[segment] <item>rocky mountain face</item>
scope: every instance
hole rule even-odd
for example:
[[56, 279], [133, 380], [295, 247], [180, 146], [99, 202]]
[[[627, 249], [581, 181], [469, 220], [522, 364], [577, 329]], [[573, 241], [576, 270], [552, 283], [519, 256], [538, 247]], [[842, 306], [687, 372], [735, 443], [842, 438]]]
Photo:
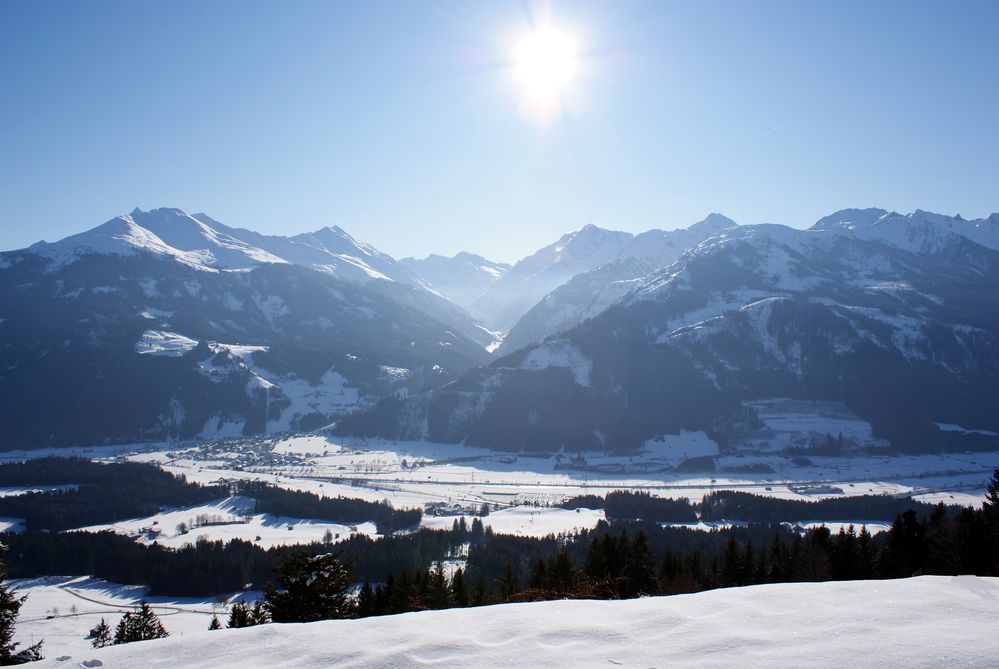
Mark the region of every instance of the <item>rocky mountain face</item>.
[[177, 438], [216, 438], [319, 427], [390, 394], [403, 395], [440, 384], [489, 359], [481, 343], [464, 334], [446, 310], [473, 321], [390, 258], [331, 227], [297, 239], [265, 237], [219, 225], [203, 215], [189, 216], [178, 210], [158, 210], [119, 217], [91, 231], [60, 241], [0, 255], [0, 390], [8, 400], [0, 408], [8, 448], [24, 448]]
[[[932, 219], [918, 212], [908, 217], [878, 215], [871, 234], [868, 224], [848, 228], [825, 221], [808, 231], [768, 225], [735, 227], [719, 232], [633, 285], [608, 309], [556, 336], [517, 351], [444, 386], [407, 398], [392, 398], [338, 423], [338, 432], [450, 442], [460, 441], [511, 451], [610, 449], [627, 451], [689, 431], [702, 431], [724, 449], [773, 449], [782, 423], [806, 418], [815, 430], [802, 439], [776, 446], [800, 451], [857, 448], [883, 444], [910, 451], [997, 446], [999, 423], [999, 253], [963, 235], [934, 229]], [[902, 235], [881, 233], [889, 224]], [[994, 217], [972, 224], [977, 230]]]

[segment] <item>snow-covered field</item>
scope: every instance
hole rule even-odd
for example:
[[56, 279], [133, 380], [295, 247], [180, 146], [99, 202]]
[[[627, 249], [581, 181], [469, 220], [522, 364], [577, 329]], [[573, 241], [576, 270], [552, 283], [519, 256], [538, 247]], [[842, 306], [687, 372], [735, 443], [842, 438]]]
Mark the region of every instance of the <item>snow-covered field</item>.
[[[552, 534], [572, 533], [579, 530], [592, 528], [605, 517], [603, 510], [593, 510], [587, 509], [567, 510], [559, 508], [543, 508], [527, 506], [515, 506], [492, 512], [487, 516], [479, 518], [485, 527], [491, 527], [495, 533], [523, 536], [542, 537]], [[430, 516], [424, 515], [422, 526], [436, 529], [450, 529], [459, 516]], [[464, 515], [465, 520], [470, 526], [475, 516]]]
[[98, 532], [109, 530], [132, 537], [143, 543], [156, 543], [173, 548], [195, 543], [200, 539], [228, 541], [234, 537], [250, 541], [265, 549], [275, 546], [323, 541], [329, 535], [335, 541], [344, 540], [355, 534], [378, 535], [374, 522], [346, 525], [323, 521], [255, 513], [255, 500], [240, 495], [203, 504], [164, 511], [153, 516], [82, 528], [86, 531]]
[[[664, 466], [675, 458], [663, 449], [669, 440], [651, 442], [643, 453], [631, 457], [589, 452], [582, 458], [563, 453], [545, 457], [500, 453], [463, 445], [340, 439], [317, 435], [179, 446], [169, 450], [159, 446], [127, 456], [132, 459], [154, 462], [193, 481], [212, 482], [222, 479], [261, 479], [287, 488], [304, 490], [327, 496], [343, 495], [376, 501], [385, 500], [400, 508], [436, 504], [472, 506], [488, 503], [494, 508], [508, 508], [525, 504], [546, 505], [580, 494], [602, 495], [614, 490], [643, 490], [660, 497], [687, 497], [696, 501], [713, 490], [732, 489], [790, 499], [812, 500], [817, 498], [869, 494], [913, 495], [920, 499], [958, 504], [979, 504], [989, 475], [999, 464], [999, 453], [954, 453], [938, 455], [903, 456], [872, 454], [792, 459], [774, 454], [718, 456], [715, 472], [679, 472]], [[700, 433], [688, 433], [677, 438], [692, 453], [707, 454], [715, 445]]]
[[[213, 614], [217, 613], [224, 624], [227, 618], [225, 607], [231, 600], [224, 597], [219, 600], [157, 597], [145, 597], [146, 588], [115, 584], [87, 577], [43, 577], [43, 578], [11, 580], [9, 584], [21, 594], [27, 594], [28, 598], [23, 606], [15, 628], [15, 641], [27, 645], [44, 639], [43, 654], [50, 659], [68, 655], [81, 657], [92, 651], [91, 642], [85, 637], [104, 617], [113, 629], [124, 613], [133, 610], [144, 599], [148, 601], [173, 637], [181, 637], [207, 630]], [[240, 593], [232, 601], [253, 599], [260, 593]], [[60, 666], [79, 666], [78, 661]]]
[[[282, 487], [330, 497], [338, 496], [388, 502], [397, 508], [425, 508], [424, 527], [450, 527], [461, 514], [471, 523], [471, 514], [487, 503], [492, 512], [481, 520], [495, 532], [529, 536], [566, 533], [595, 526], [604, 516], [601, 510], [568, 511], [552, 506], [563, 499], [584, 494], [602, 495], [615, 490], [643, 490], [660, 497], [700, 499], [712, 491], [727, 489], [798, 500], [869, 494], [910, 495], [927, 502], [968, 505], [980, 505], [988, 477], [999, 464], [999, 453], [960, 453], [914, 456], [873, 454], [793, 459], [770, 453], [717, 456], [713, 473], [679, 472], [665, 466], [674, 463], [677, 448], [690, 456], [712, 454], [717, 447], [704, 433], [694, 432], [651, 440], [643, 453], [631, 457], [589, 452], [583, 457], [564, 453], [543, 457], [494, 452], [465, 445], [337, 439], [318, 434], [218, 442], [87, 448], [65, 453], [101, 460], [127, 459], [157, 463], [167, 470], [201, 483], [257, 479]], [[328, 531], [341, 540], [356, 532], [375, 535], [373, 523], [346, 526], [322, 521], [257, 514], [233, 498], [191, 508], [166, 510], [158, 515], [88, 529], [111, 529], [147, 542], [154, 540], [172, 547], [194, 542], [201, 536], [211, 539], [243, 538], [265, 547], [324, 539]], [[867, 525], [873, 533], [886, 524], [861, 518], [845, 518], [826, 524], [835, 532], [841, 524]], [[53, 454], [49, 451], [0, 453], [0, 462]], [[3, 527], [19, 530], [20, 519], [0, 519]], [[232, 523], [208, 524], [197, 521], [201, 515]], [[0, 494], [20, 494], [30, 488], [0, 489]], [[181, 522], [189, 527], [187, 535], [176, 531]]]
[[641, 668], [770, 667], [823, 668], [834, 666], [886, 668], [995, 667], [999, 651], [999, 635], [995, 635], [995, 613], [999, 608], [999, 578], [929, 576], [903, 580], [783, 584], [718, 590], [696, 594], [622, 601], [560, 601], [417, 613], [365, 619], [206, 632], [97, 650], [68, 651], [60, 658], [51, 652], [39, 667], [175, 667], [217, 669], [225, 667], [366, 668], [402, 669], [416, 666], [469, 667], [630, 667]]

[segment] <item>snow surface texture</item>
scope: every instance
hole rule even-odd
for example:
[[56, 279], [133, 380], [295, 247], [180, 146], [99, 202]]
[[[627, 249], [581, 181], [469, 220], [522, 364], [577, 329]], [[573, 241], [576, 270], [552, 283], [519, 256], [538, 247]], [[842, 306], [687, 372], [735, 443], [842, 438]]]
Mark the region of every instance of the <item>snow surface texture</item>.
[[178, 667], [216, 669], [221, 667], [370, 668], [398, 669], [424, 665], [455, 667], [687, 667], [903, 667], [994, 667], [999, 645], [993, 622], [999, 602], [999, 579], [970, 577], [923, 577], [905, 580], [783, 584], [717, 590], [698, 594], [619, 601], [559, 601], [416, 613], [366, 619], [213, 631], [90, 651], [62, 661], [52, 656], [39, 667], [67, 667], [98, 659], [103, 667]]

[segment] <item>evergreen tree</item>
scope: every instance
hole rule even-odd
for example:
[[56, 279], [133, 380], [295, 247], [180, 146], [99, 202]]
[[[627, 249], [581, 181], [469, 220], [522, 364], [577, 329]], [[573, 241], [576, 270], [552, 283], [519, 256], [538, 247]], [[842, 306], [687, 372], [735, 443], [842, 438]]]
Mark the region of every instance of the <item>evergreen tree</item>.
[[592, 540], [589, 545], [584, 563], [584, 572], [587, 578], [592, 582], [599, 583], [608, 579], [608, 564], [603, 545], [599, 540]]
[[632, 597], [656, 594], [655, 561], [644, 532], [639, 531], [629, 546], [624, 571], [624, 576], [621, 597]]
[[271, 620], [270, 616], [262, 600], [256, 600], [250, 613], [251, 623], [253, 625], [260, 625], [269, 623]]
[[[414, 598], [415, 592], [410, 574], [406, 569], [400, 575], [399, 579], [394, 583], [389, 599], [389, 605], [391, 613], [401, 613], [413, 610], [414, 606]], [[391, 574], [389, 578], [389, 583], [393, 583]]]
[[490, 597], [485, 580], [481, 575], [477, 582], [477, 584], [472, 599], [472, 606], [482, 606], [488, 603], [490, 599]]
[[[41, 642], [20, 651], [15, 650], [19, 644], [13, 641], [15, 622], [21, 607], [27, 597], [23, 596], [18, 597], [10, 587], [5, 583], [7, 574], [5, 564], [0, 559], [0, 664], [4, 665], [19, 664], [41, 659]], [[6, 547], [0, 545], [0, 552], [6, 551]]]
[[473, 519], [471, 525], [470, 537], [473, 543], [476, 543], [483, 536], [484, 530], [483, 524], [481, 520], [477, 517]]
[[716, 577], [719, 584], [724, 587], [730, 587], [739, 585], [740, 578], [739, 574], [740, 570], [740, 552], [734, 536], [730, 535], [727, 541], [725, 550], [720, 560]]
[[255, 624], [252, 618], [251, 612], [248, 606], [243, 602], [237, 602], [231, 607], [229, 618], [226, 626], [231, 629], [236, 628], [242, 628], [252, 626]]
[[983, 527], [983, 535], [980, 542], [982, 546], [981, 557], [985, 564], [986, 573], [993, 575], [999, 574], [999, 467], [993, 473], [987, 485], [986, 492], [981, 514]]
[[286, 559], [275, 571], [278, 576], [278, 586], [269, 582], [265, 588], [264, 607], [274, 622], [311, 622], [320, 620], [350, 617], [353, 613], [353, 606], [348, 593], [351, 582], [351, 566], [340, 559], [340, 553], [330, 553], [314, 556], [299, 552]]
[[367, 617], [373, 615], [375, 611], [375, 594], [369, 581], [365, 581], [358, 594], [357, 607], [357, 617]]
[[528, 589], [535, 591], [542, 591], [546, 589], [547, 580], [546, 575], [546, 565], [544, 560], [539, 558], [536, 562], [531, 571], [528, 578]]
[[505, 569], [498, 583], [499, 597], [504, 601], [512, 599], [514, 595], [520, 592], [520, 580], [512, 566], [508, 564]]
[[105, 618], [102, 618], [99, 624], [91, 630], [90, 635], [92, 639], [92, 647], [97, 648], [103, 648], [112, 645], [112, 640], [110, 627]]
[[142, 601], [138, 611], [126, 613], [116, 628], [113, 644], [121, 644], [166, 637], [170, 635], [147, 603]]
[[213, 615], [212, 619], [208, 628], [210, 632], [211, 631], [222, 629], [222, 625], [217, 615]]
[[433, 609], [444, 609], [449, 607], [451, 603], [447, 577], [444, 571], [443, 563], [438, 561], [430, 572], [426, 574], [427, 591], [427, 595], [424, 602], [427, 607]]
[[549, 563], [546, 569], [548, 578], [548, 588], [557, 594], [562, 595], [568, 594], [574, 589], [576, 579], [575, 566], [572, 556], [564, 545]]
[[464, 577], [464, 572], [462, 568], [458, 568], [455, 572], [452, 578], [450, 587], [451, 593], [451, 599], [455, 607], [467, 607], [469, 604], [469, 599]]
[[988, 515], [999, 515], [999, 468], [996, 468], [993, 473], [987, 485], [986, 490], [985, 498], [983, 502], [983, 511]]

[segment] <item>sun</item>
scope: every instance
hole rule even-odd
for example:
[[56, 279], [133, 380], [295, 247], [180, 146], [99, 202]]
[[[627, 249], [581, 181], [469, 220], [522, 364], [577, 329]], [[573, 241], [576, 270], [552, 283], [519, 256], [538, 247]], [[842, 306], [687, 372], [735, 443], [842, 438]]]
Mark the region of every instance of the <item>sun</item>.
[[577, 69], [578, 59], [576, 46], [569, 34], [550, 24], [545, 24], [537, 27], [522, 37], [516, 45], [514, 52], [514, 63], [517, 80], [521, 88], [520, 109], [523, 116], [539, 124], [546, 125], [557, 119], [563, 111], [564, 97]]
[[516, 51], [516, 66], [519, 79], [528, 90], [562, 88], [568, 84], [575, 69], [576, 62], [574, 45], [568, 35], [551, 26], [542, 26], [522, 39]]

